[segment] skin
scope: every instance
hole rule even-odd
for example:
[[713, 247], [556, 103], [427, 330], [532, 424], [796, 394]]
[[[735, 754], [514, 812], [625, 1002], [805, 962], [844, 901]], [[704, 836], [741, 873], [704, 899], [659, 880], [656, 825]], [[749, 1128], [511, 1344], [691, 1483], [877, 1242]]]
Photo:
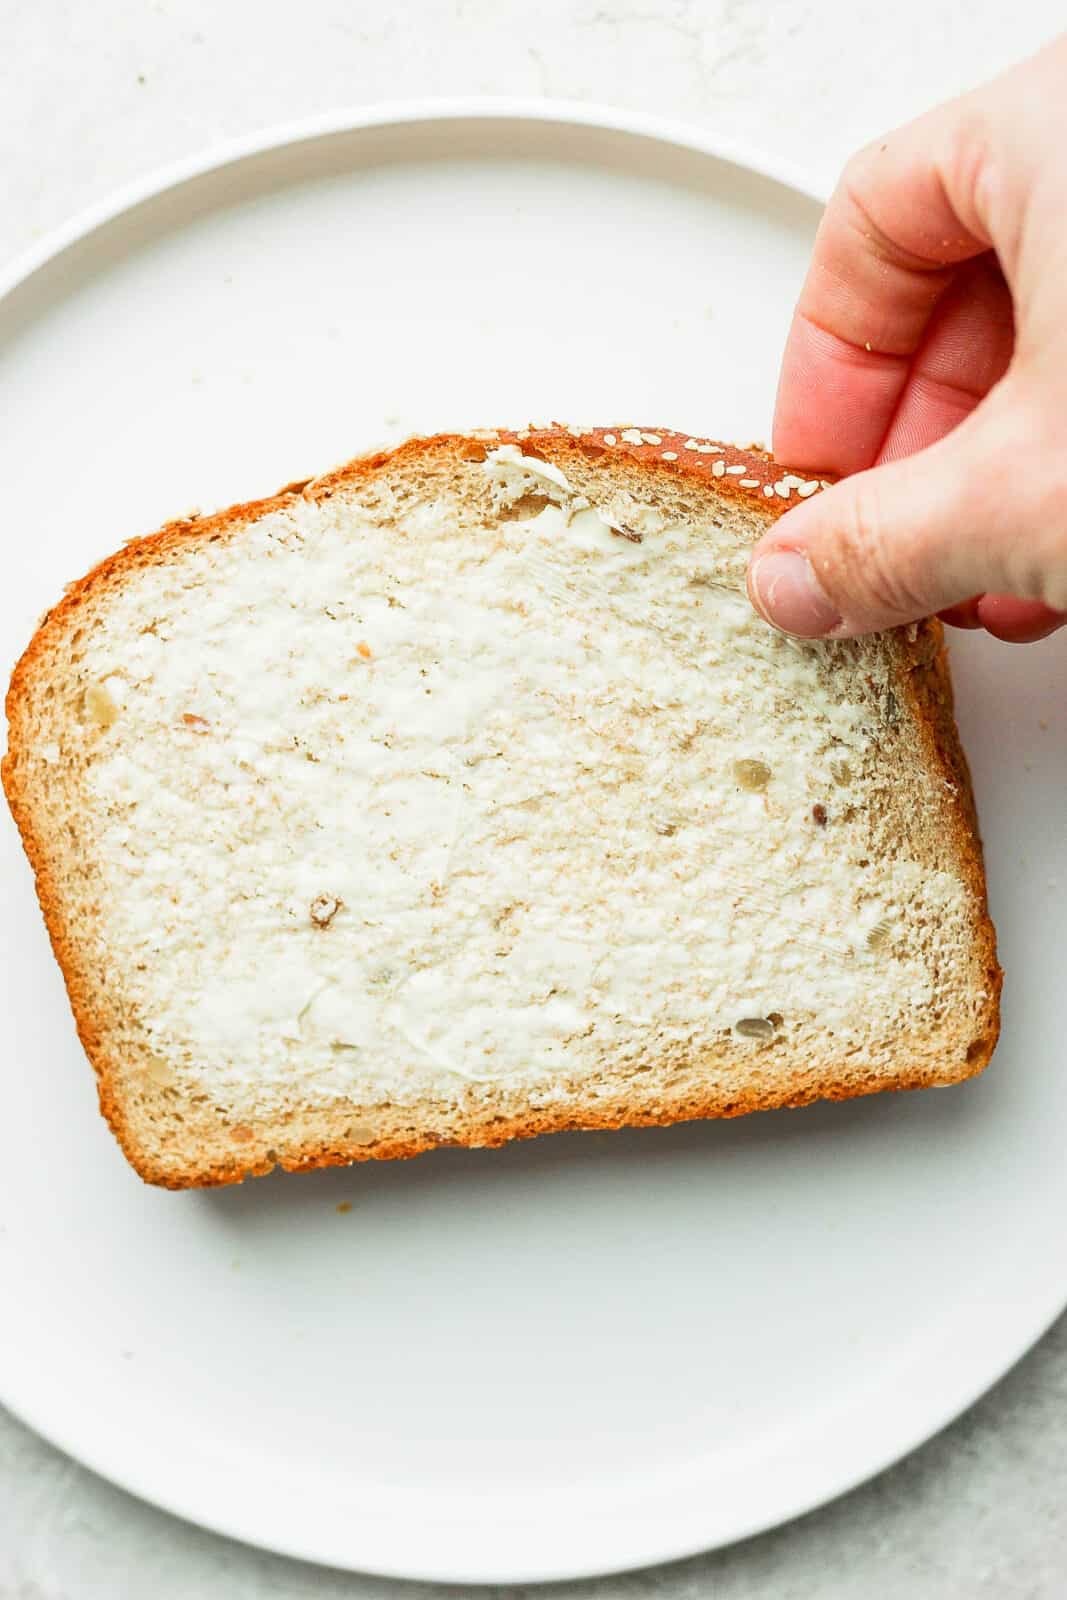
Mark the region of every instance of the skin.
[[876, 142], [851, 158], [824, 215], [784, 353], [774, 424], [773, 452], [783, 463], [844, 481], [788, 512], [754, 549], [748, 591], [758, 611], [782, 630], [803, 637], [850, 637], [938, 613], [947, 621], [1014, 642], [1038, 640], [1067, 622], [1067, 98], [1067, 35], [1030, 61]]

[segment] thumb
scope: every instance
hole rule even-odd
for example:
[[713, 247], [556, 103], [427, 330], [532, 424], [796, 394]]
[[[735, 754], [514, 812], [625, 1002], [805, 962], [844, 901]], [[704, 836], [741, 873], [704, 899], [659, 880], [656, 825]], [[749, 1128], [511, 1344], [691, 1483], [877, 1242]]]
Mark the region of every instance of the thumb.
[[946, 437], [919, 453], [851, 476], [785, 514], [754, 548], [749, 562], [748, 593], [759, 614], [783, 631], [801, 637], [848, 637], [914, 621], [986, 592], [1005, 593], [1067, 610], [1067, 545], [1063, 512], [1051, 493], [1045, 498], [1035, 480], [1049, 458], [1025, 432], [1021, 407], [1008, 405], [997, 391]]

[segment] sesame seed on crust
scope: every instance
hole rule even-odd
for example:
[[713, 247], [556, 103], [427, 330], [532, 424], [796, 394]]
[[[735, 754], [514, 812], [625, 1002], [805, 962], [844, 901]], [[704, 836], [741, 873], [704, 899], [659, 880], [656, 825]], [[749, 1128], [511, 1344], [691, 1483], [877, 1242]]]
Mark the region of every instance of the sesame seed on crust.
[[805, 477], [776, 462], [761, 445], [744, 447], [665, 429], [646, 429], [630, 423], [609, 428], [576, 428], [560, 421], [543, 428], [531, 425], [522, 431], [503, 430], [487, 435], [500, 444], [517, 444], [556, 463], [566, 473], [568, 452], [589, 455], [611, 449], [621, 460], [628, 457], [636, 464], [651, 468], [660, 462], [683, 480], [687, 475], [695, 483], [701, 475], [706, 484], [708, 475], [716, 480], [716, 493], [760, 504], [765, 517], [772, 520], [787, 509], [794, 499], [805, 499], [829, 484], [829, 480]]

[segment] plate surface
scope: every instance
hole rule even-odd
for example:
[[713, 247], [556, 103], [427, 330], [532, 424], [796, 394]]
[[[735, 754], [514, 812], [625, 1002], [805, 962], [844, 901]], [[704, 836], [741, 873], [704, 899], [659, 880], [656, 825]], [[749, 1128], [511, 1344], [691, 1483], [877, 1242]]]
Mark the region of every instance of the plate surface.
[[[1063, 952], [1067, 947], [1067, 638], [1022, 651], [967, 637], [953, 643], [961, 724], [973, 762], [1007, 978], [1003, 1045], [983, 1080], [951, 1090], [643, 1133], [559, 1137], [495, 1153], [444, 1151], [411, 1163], [264, 1180], [229, 1192], [170, 1195], [141, 1186], [102, 1125], [13, 826], [0, 827], [7, 1149], [0, 1173], [0, 1398], [89, 1466], [166, 1508], [243, 1539], [327, 1563], [437, 1579], [517, 1581], [589, 1574], [680, 1555], [767, 1527], [857, 1483], [927, 1437], [1007, 1370], [1067, 1300]], [[61, 586], [114, 546], [178, 513], [260, 493], [411, 430], [548, 418], [669, 424], [716, 436], [765, 437], [778, 357], [818, 215], [813, 199], [665, 129], [594, 113], [481, 106], [307, 129], [147, 188], [38, 252], [0, 303], [0, 406], [7, 531], [0, 642], [10, 663]]]

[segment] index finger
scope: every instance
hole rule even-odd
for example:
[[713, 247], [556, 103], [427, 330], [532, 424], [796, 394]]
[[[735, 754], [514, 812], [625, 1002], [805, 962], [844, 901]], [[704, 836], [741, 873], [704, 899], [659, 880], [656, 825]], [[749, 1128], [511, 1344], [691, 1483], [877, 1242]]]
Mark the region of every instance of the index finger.
[[809, 271], [795, 312], [783, 360], [774, 425], [774, 452], [782, 460], [843, 475], [873, 463], [904, 391], [912, 361], [958, 265], [987, 251], [991, 241], [973, 203], [973, 183], [967, 183], [970, 133], [965, 101], [936, 110], [864, 150], [848, 164], [820, 224]]

